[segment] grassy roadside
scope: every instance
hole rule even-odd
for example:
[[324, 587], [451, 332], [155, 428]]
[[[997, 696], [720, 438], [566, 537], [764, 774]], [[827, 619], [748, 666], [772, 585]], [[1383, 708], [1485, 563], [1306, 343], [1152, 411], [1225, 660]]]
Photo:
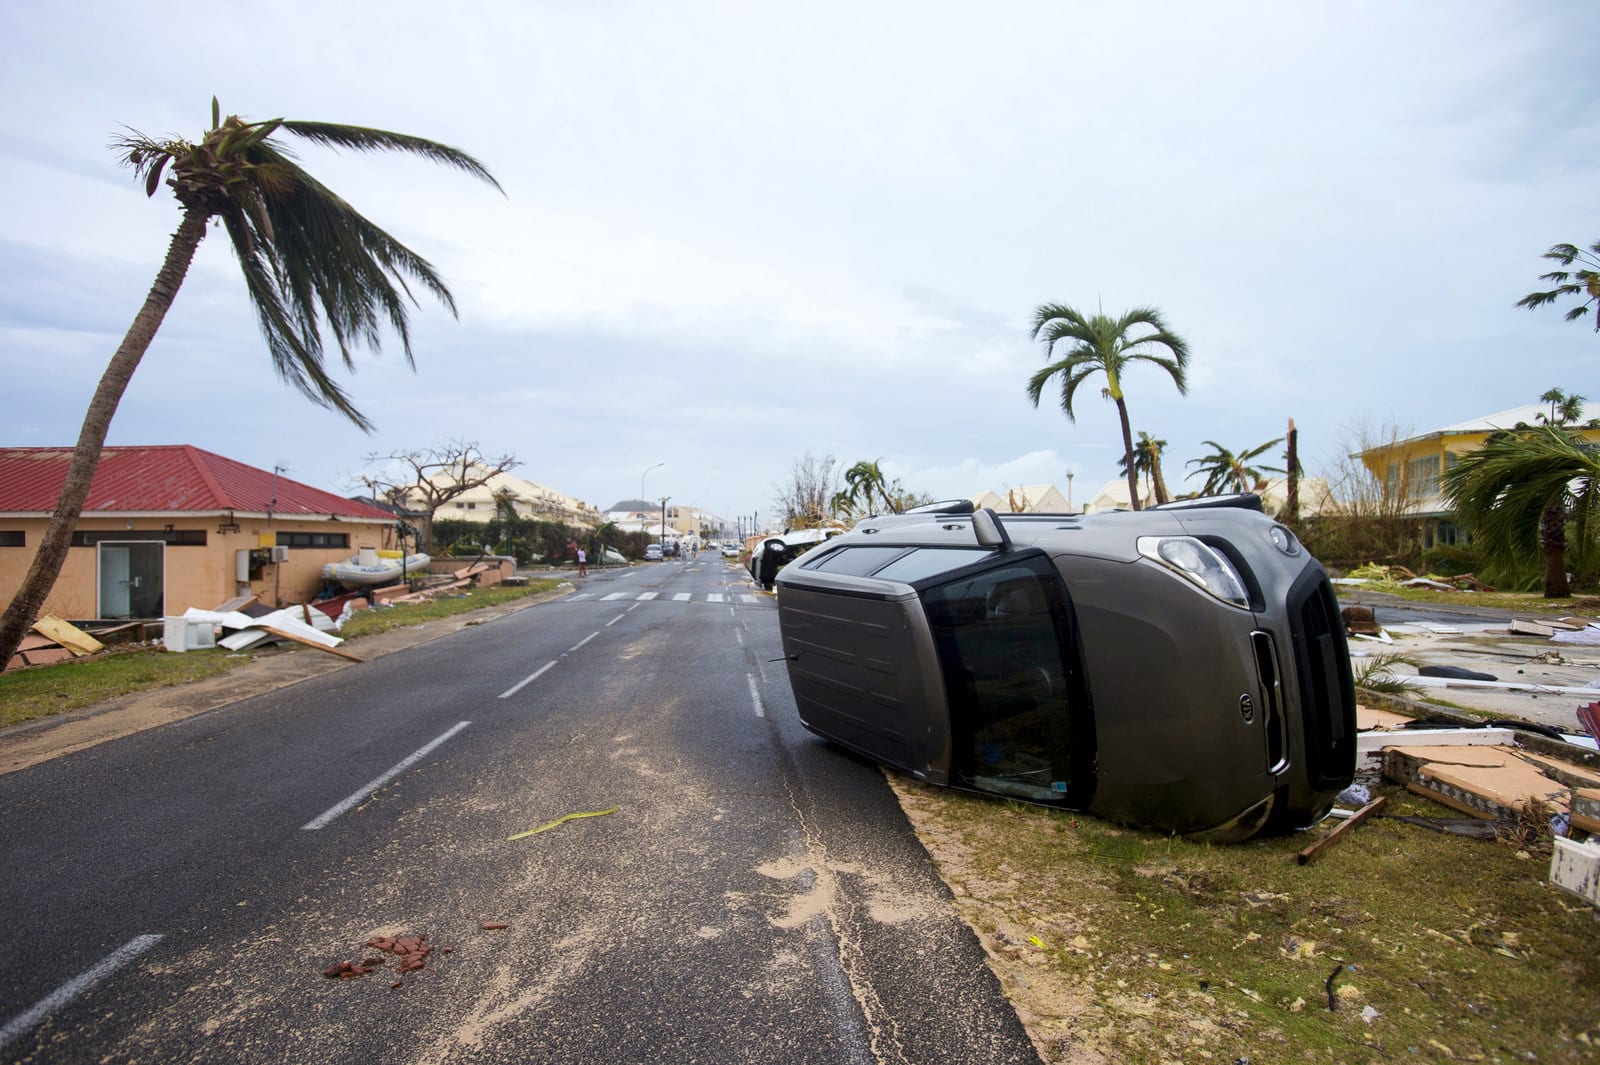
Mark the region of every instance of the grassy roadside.
[[[172, 654], [158, 648], [141, 648], [0, 674], [0, 728], [89, 706], [124, 695], [187, 683], [224, 673], [254, 659], [254, 653], [234, 654], [219, 648]], [[399, 606], [353, 615], [339, 634], [349, 641], [404, 626], [415, 625], [480, 608], [500, 605], [549, 591], [562, 583], [561, 578], [531, 580], [525, 587], [476, 589], [431, 603]], [[278, 653], [273, 648], [261, 653]]]
[[[1328, 829], [1223, 848], [1122, 828], [1096, 819], [934, 788], [890, 774], [904, 806], [1047, 1062], [1375, 1062], [1384, 1060], [1590, 1062], [1600, 1059], [1600, 923], [1591, 907], [1545, 884], [1550, 852], [1535, 845], [1459, 838], [1384, 817], [1364, 823], [1312, 865], [1298, 866], [1294, 855]], [[1395, 815], [1451, 816], [1452, 812], [1399, 789], [1380, 788]]]

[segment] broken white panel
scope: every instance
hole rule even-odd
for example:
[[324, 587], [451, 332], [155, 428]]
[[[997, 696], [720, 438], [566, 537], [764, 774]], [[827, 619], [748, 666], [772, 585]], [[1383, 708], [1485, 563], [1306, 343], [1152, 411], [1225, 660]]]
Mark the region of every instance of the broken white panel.
[[1549, 877], [1551, 883], [1600, 908], [1600, 843], [1555, 837]]
[[1423, 746], [1513, 745], [1516, 737], [1512, 730], [1501, 728], [1461, 728], [1457, 729], [1425, 729], [1386, 731], [1374, 730], [1357, 733], [1357, 771], [1381, 772], [1384, 749], [1394, 747]]

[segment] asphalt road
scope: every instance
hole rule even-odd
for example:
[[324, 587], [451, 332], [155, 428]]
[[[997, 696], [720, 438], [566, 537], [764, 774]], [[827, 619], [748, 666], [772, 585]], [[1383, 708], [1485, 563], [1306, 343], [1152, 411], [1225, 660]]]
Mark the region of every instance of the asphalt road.
[[[720, 558], [599, 572], [570, 595], [400, 653], [0, 777], [0, 1060], [32, 1062], [257, 1061], [486, 1062], [1034, 1062], [1037, 1056], [878, 770], [814, 738], [799, 726], [782, 669], [774, 605]], [[434, 949], [421, 972], [398, 973], [399, 958], [365, 945], [373, 936], [423, 936]], [[373, 957], [387, 964], [351, 980], [324, 977], [327, 966]], [[606, 811], [517, 839], [507, 839], [570, 814]]]

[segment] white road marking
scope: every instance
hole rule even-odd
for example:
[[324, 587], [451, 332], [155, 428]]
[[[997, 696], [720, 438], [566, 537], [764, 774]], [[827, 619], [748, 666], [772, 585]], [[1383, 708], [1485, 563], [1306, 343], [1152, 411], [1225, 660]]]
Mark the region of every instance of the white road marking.
[[707, 601], [713, 603], [721, 603], [727, 601], [723, 595], [719, 593], [707, 593]]
[[571, 648], [570, 648], [568, 653], [574, 652], [599, 635], [599, 633], [595, 632], [581, 640]]
[[691, 600], [691, 593], [677, 593], [673, 595], [673, 601], [678, 602], [687, 602]]
[[567, 597], [565, 601], [570, 602], [574, 602], [593, 598], [595, 593], [582, 593]]
[[740, 646], [742, 647], [744, 646], [744, 642], [742, 633], [736, 629], [735, 631], [736, 639]]
[[636, 601], [642, 602], [654, 600], [658, 597], [659, 593], [655, 592], [646, 592], [638, 595]]
[[740, 594], [739, 599], [741, 603], [750, 604], [756, 604], [760, 602], [759, 597], [751, 594]]
[[63, 984], [24, 1012], [10, 1019], [0, 1030], [0, 1050], [66, 1005], [84, 991], [154, 946], [164, 938], [161, 934], [137, 936], [84, 972]]
[[303, 826], [302, 830], [319, 830], [353, 808], [383, 786], [426, 756], [439, 746], [470, 725], [467, 720], [459, 723], [421, 748], [347, 798]]
[[510, 697], [537, 678], [555, 666], [556, 662], [552, 661], [546, 664], [508, 690], [500, 694], [497, 698], [504, 699]]
[[764, 718], [765, 716], [764, 709], [760, 697], [756, 680], [754, 676], [747, 673], [747, 679], [754, 709], [756, 716]]
[[603, 596], [601, 601], [615, 601], [626, 597], [626, 593], [620, 592], [615, 592]]
[[606, 623], [605, 627], [609, 627], [622, 620], [626, 612], [618, 615]]

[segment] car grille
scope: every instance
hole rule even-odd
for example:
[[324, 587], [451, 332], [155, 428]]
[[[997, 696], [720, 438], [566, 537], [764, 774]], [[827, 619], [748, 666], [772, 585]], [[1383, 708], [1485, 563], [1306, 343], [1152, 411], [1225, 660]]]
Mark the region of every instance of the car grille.
[[1308, 781], [1313, 788], [1342, 787], [1353, 775], [1356, 750], [1355, 699], [1343, 626], [1331, 584], [1320, 570], [1312, 568], [1290, 589], [1287, 605], [1294, 648]]
[[1264, 722], [1266, 731], [1268, 771], [1274, 774], [1282, 770], [1287, 758], [1286, 734], [1283, 701], [1275, 644], [1269, 633], [1257, 630], [1251, 634], [1252, 645], [1254, 650], [1260, 687], [1266, 701]]

